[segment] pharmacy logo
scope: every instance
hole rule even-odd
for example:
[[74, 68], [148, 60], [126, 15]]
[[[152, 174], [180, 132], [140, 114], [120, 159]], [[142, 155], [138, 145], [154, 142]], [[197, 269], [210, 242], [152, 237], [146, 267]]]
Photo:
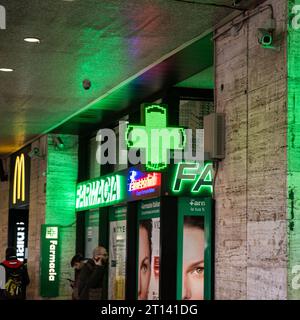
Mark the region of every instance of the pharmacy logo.
[[147, 170], [159, 171], [167, 167], [168, 161], [168, 154], [169, 150], [184, 150], [186, 143], [186, 134], [184, 128], [176, 127], [167, 127], [167, 109], [160, 105], [154, 104], [146, 107], [144, 113], [145, 124], [144, 126], [134, 125], [128, 125], [126, 136], [127, 145], [129, 149], [143, 149], [145, 153], [145, 162]]
[[46, 232], [46, 239], [58, 239], [58, 227], [47, 227]]
[[111, 164], [128, 165], [128, 161], [131, 166], [141, 164], [145, 165], [147, 171], [160, 171], [166, 168], [169, 163], [178, 163], [184, 160], [203, 163], [204, 159], [204, 129], [187, 129], [175, 126], [173, 127], [168, 125], [167, 105], [163, 104], [144, 104], [143, 108], [141, 124], [130, 124], [126, 121], [120, 121], [119, 126], [113, 129], [100, 129], [97, 134], [96, 139], [97, 143], [96, 160], [100, 165]]
[[0, 28], [1, 30], [5, 30], [6, 28], [6, 10], [4, 6], [0, 5]]

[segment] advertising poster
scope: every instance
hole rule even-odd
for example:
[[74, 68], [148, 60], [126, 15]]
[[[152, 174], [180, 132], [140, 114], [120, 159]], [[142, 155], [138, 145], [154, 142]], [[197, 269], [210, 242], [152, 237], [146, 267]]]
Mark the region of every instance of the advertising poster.
[[92, 258], [93, 253], [93, 249], [97, 247], [98, 246], [99, 236], [99, 210], [94, 210], [96, 211], [91, 211], [86, 213], [85, 228], [85, 258]]
[[159, 282], [160, 260], [160, 202], [159, 198], [150, 200], [141, 201], [139, 205], [138, 224], [138, 256], [137, 273], [138, 277], [137, 286], [138, 284], [137, 294], [138, 300], [159, 300]]
[[182, 253], [178, 255], [178, 286], [177, 296], [178, 300], [202, 300], [210, 298], [211, 274], [211, 203], [211, 199], [207, 198], [179, 198], [179, 212], [178, 251]]
[[109, 274], [108, 297], [109, 300], [125, 300], [125, 289], [126, 267], [126, 219], [127, 209], [126, 205], [121, 207], [114, 207], [110, 208], [109, 217], [110, 222], [109, 223]]

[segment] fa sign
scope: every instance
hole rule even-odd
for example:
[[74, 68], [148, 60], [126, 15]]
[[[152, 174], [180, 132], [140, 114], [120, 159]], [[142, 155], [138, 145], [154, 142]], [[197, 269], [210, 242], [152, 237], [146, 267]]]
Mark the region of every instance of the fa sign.
[[13, 204], [17, 204], [17, 200], [21, 200], [23, 203], [25, 200], [25, 163], [24, 154], [22, 153], [21, 155], [16, 157], [14, 173], [13, 192]]
[[212, 163], [206, 163], [203, 168], [200, 164], [196, 162], [194, 163], [181, 163], [177, 164], [177, 169], [173, 179], [172, 192], [176, 194], [183, 193], [190, 193], [194, 195], [211, 195], [213, 192], [213, 168]]

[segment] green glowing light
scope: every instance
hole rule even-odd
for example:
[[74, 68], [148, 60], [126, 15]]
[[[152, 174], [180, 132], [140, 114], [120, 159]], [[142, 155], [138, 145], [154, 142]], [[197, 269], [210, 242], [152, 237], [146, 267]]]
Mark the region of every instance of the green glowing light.
[[287, 142], [284, 141], [287, 151], [287, 184], [286, 197], [287, 201], [286, 205], [288, 214], [287, 219], [288, 226], [287, 230], [288, 236], [287, 240], [288, 246], [287, 250], [288, 254], [288, 270], [287, 299], [292, 300], [300, 300], [300, 294], [299, 286], [300, 270], [299, 268], [300, 262], [299, 237], [300, 233], [300, 208], [299, 204], [300, 194], [300, 107], [300, 86], [299, 77], [300, 73], [299, 64], [300, 42], [300, 30], [293, 27], [293, 20], [299, 24], [299, 8], [293, 12], [297, 5], [300, 5], [300, 0], [289, 0], [287, 4], [289, 21], [287, 33], [287, 49], [286, 53], [287, 69], [287, 133]]
[[109, 176], [98, 178], [81, 183], [77, 184], [76, 203], [76, 209], [77, 211], [90, 209], [100, 207], [111, 205], [121, 201], [123, 197], [122, 194], [122, 176], [118, 175]]
[[201, 172], [197, 181], [193, 187], [191, 192], [194, 193], [201, 193], [201, 191], [208, 191], [209, 193], [213, 193], [212, 180], [213, 182], [212, 175], [212, 164], [206, 164], [202, 171]]
[[212, 163], [207, 163], [204, 167], [200, 167], [200, 163], [181, 163], [177, 164], [177, 168], [172, 185], [172, 192], [177, 194], [182, 192], [187, 187], [189, 187], [191, 193], [199, 195], [204, 193], [209, 194], [213, 194], [213, 188], [212, 183], [213, 185]]
[[186, 143], [186, 136], [184, 128], [174, 127], [167, 127], [167, 109], [161, 105], [153, 104], [145, 108], [145, 126], [129, 125], [126, 134], [126, 139], [128, 148], [145, 149], [145, 157], [147, 170], [159, 171], [167, 167], [168, 161], [168, 150], [183, 150]]

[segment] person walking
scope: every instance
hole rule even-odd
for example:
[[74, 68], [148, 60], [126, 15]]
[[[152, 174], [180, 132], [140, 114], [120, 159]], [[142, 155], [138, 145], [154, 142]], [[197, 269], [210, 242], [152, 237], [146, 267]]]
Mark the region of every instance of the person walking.
[[79, 279], [80, 273], [83, 267], [84, 267], [85, 261], [84, 257], [79, 253], [75, 255], [74, 255], [71, 260], [71, 267], [74, 268], [75, 272], [75, 280], [73, 280], [69, 279], [72, 290], [72, 300], [79, 300], [78, 288], [79, 286]]
[[5, 300], [26, 300], [26, 288], [30, 282], [26, 265], [17, 259], [16, 254], [16, 249], [12, 247], [8, 247], [6, 250], [6, 258], [0, 265], [0, 299]]
[[106, 248], [102, 246], [97, 246], [93, 251], [93, 259], [88, 259], [82, 268], [80, 273], [79, 278], [78, 290], [79, 300], [102, 300], [102, 291], [104, 275], [106, 271], [106, 268], [108, 260], [108, 256]]

